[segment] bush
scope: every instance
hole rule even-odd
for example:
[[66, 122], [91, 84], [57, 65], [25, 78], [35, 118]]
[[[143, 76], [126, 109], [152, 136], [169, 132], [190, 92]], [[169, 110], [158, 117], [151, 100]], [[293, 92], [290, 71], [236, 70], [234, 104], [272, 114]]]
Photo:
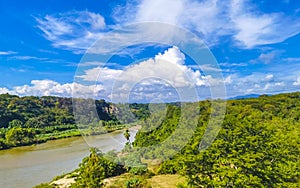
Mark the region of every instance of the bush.
[[137, 188], [142, 187], [142, 183], [139, 179], [135, 178], [133, 179], [131, 179], [125, 182], [125, 187], [128, 188]]

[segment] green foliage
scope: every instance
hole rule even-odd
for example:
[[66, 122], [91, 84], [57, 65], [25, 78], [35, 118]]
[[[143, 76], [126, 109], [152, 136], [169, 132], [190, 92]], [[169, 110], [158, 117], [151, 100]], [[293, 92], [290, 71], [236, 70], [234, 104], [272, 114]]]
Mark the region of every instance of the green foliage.
[[143, 120], [148, 118], [150, 116], [150, 112], [148, 106], [148, 104], [144, 104], [132, 103], [133, 104], [129, 104], [129, 106], [130, 110], [135, 117], [136, 118], [139, 120]]
[[[147, 165], [141, 162], [141, 158], [164, 161], [158, 166], [158, 174], [181, 174], [187, 178], [187, 182], [177, 186], [182, 187], [295, 187], [299, 186], [300, 150], [299, 140], [300, 128], [300, 92], [286, 94], [282, 94], [271, 96], [262, 96], [255, 99], [227, 100], [227, 111], [220, 131], [213, 143], [207, 148], [208, 139], [203, 137], [211, 117], [218, 117], [218, 109], [223, 101], [214, 101], [221, 103], [212, 107], [211, 102], [207, 100], [196, 103], [190, 103], [188, 108], [182, 108], [186, 104], [179, 105], [175, 103], [166, 105], [166, 111], [162, 110], [155, 111], [151, 116], [147, 104], [130, 104], [130, 113], [125, 110], [128, 104], [122, 104], [117, 107], [102, 100], [96, 101], [89, 99], [77, 99], [87, 103], [78, 109], [80, 122], [84, 122], [79, 127], [82, 133], [88, 135], [102, 133], [106, 130], [112, 130], [117, 127], [125, 128], [117, 124], [121, 122], [131, 123], [137, 118], [141, 121], [142, 128], [137, 134], [132, 148], [129, 141], [130, 135], [128, 131], [124, 133], [127, 143], [121, 157], [115, 152], [104, 154], [95, 149], [91, 149], [91, 154], [82, 161], [77, 172], [76, 183], [71, 187], [101, 187], [105, 178], [119, 175], [127, 171], [131, 175], [146, 176], [148, 172]], [[29, 144], [46, 140], [70, 136], [79, 135], [79, 131], [74, 124], [75, 120], [72, 114], [72, 99], [53, 97], [21, 97], [4, 94], [0, 96], [0, 149]], [[143, 179], [126, 179], [125, 187], [138, 187], [143, 185]], [[212, 126], [211, 132], [217, 131]], [[181, 114], [191, 115], [186, 117]], [[93, 109], [96, 103], [97, 109]], [[179, 126], [179, 121], [183, 126]], [[189, 135], [193, 135], [190, 139]]]
[[[30, 96], [20, 97], [12, 95], [6, 94], [2, 94], [0, 97], [0, 128], [7, 128], [9, 125], [11, 128], [16, 126], [25, 125], [25, 127], [36, 128], [40, 128], [50, 126], [56, 126], [61, 125], [74, 124], [75, 120], [73, 116], [72, 98], [52, 97], [34, 97]], [[82, 112], [84, 116], [88, 116], [87, 112], [89, 109], [96, 108], [96, 114], [92, 117], [96, 117], [107, 122], [111, 121], [116, 123], [115, 111], [117, 111], [113, 105], [102, 100], [80, 99], [74, 99], [79, 101], [85, 104], [83, 107], [79, 106], [78, 112]], [[85, 124], [95, 123], [92, 119], [88, 119], [89, 122]], [[20, 122], [15, 122], [18, 120]]]
[[141, 159], [139, 154], [132, 150], [129, 150], [121, 159], [127, 171], [135, 175], [143, 175], [147, 173], [148, 172], [147, 167], [147, 165], [141, 162]]
[[134, 179], [127, 180], [125, 183], [125, 187], [128, 188], [138, 188], [142, 187], [143, 184], [142, 184], [141, 180], [137, 178], [132, 178]]
[[[166, 160], [159, 166], [159, 173], [166, 174], [168, 173], [173, 174], [178, 173], [187, 177], [187, 186], [194, 187], [297, 187], [300, 183], [299, 171], [300, 163], [299, 159], [300, 153], [299, 139], [300, 127], [300, 92], [295, 93], [275, 95], [273, 96], [263, 96], [256, 99], [252, 99], [232, 100], [227, 102], [227, 112], [221, 129], [217, 137], [210, 147], [203, 150], [199, 147], [201, 141], [210, 117], [217, 109], [212, 108], [209, 101], [205, 101], [199, 102], [198, 106], [184, 113], [191, 113], [199, 108], [200, 114], [186, 121], [185, 124], [188, 128], [190, 122], [196, 122], [197, 126], [193, 136], [185, 146], [177, 151], [170, 160]], [[177, 124], [180, 113], [180, 107], [173, 105], [169, 105], [165, 119], [157, 124], [155, 119], [147, 119], [141, 130], [137, 135], [135, 140], [132, 146], [150, 148], [140, 152], [144, 158], [159, 158], [169, 152], [172, 152], [172, 148], [160, 147], [156, 147], [159, 149], [150, 149], [153, 144], [160, 144], [171, 137], [178, 129]], [[179, 136], [173, 141], [178, 144], [182, 141], [182, 137]]]
[[130, 137], [130, 134], [128, 129], [126, 129], [124, 133], [125, 140], [126, 139], [129, 143], [130, 139], [129, 141]]
[[26, 145], [29, 144], [33, 143], [34, 139], [34, 131], [32, 129], [28, 129], [19, 127], [16, 127], [12, 128], [8, 131], [7, 132], [5, 136], [6, 137], [6, 141], [12, 146]]
[[1, 137], [0, 142], [0, 150], [3, 149], [7, 149], [9, 147], [6, 143], [5, 139], [2, 139]]
[[[169, 137], [176, 128], [180, 117], [179, 115], [180, 113], [180, 108], [175, 105], [171, 104], [167, 105], [167, 110], [166, 115], [164, 115], [165, 111], [159, 111], [157, 112], [149, 118], [144, 121], [142, 128], [137, 134], [135, 138], [136, 141], [133, 144], [133, 146], [138, 147], [146, 147], [157, 144], [164, 141], [165, 139]], [[160, 118], [165, 118], [163, 119]]]
[[91, 155], [83, 159], [82, 163], [79, 166], [78, 172], [78, 176], [76, 178], [76, 183], [71, 186], [74, 187], [84, 187], [95, 188], [102, 187], [104, 186], [103, 181], [106, 178], [118, 175], [124, 173], [124, 168], [120, 165], [113, 162], [105, 158], [103, 153], [96, 149], [96, 148], [92, 148], [90, 149]]
[[15, 119], [9, 122], [9, 128], [18, 127], [22, 127], [23, 126], [23, 122], [17, 119]]
[[73, 113], [72, 98], [53, 97], [49, 96], [45, 97], [32, 97], [34, 96], [19, 97], [14, 95], [4, 94], [0, 94], [0, 149], [5, 149], [10, 147], [19, 146], [35, 143], [39, 143], [54, 139], [64, 138], [72, 136], [79, 136], [81, 133], [85, 135], [92, 135], [101, 134], [118, 129], [124, 128], [124, 125], [119, 125], [119, 122], [116, 117], [118, 110], [116, 106], [103, 100], [81, 99], [74, 99], [75, 101], [79, 101], [85, 105], [78, 106], [78, 118], [79, 122], [86, 122], [85, 124], [78, 127], [75, 124], [75, 119]]

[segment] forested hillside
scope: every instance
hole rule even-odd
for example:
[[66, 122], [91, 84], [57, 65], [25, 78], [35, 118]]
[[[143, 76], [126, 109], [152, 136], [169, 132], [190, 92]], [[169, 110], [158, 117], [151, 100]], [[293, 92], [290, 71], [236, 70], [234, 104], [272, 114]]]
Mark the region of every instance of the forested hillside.
[[[195, 133], [187, 145], [180, 150], [177, 154], [159, 165], [158, 174], [179, 174], [187, 177], [187, 185], [192, 185], [198, 187], [299, 187], [300, 159], [300, 141], [299, 137], [300, 129], [300, 92], [288, 94], [282, 94], [271, 96], [261, 96], [255, 99], [249, 99], [233, 100], [227, 101], [227, 111], [220, 131], [217, 137], [210, 147], [203, 151], [198, 148], [212, 111], [209, 101], [203, 101], [199, 103], [200, 115]], [[176, 129], [178, 118], [176, 115], [180, 111], [179, 107], [172, 106], [169, 110], [173, 111], [175, 115], [167, 117], [161, 125], [150, 131], [141, 131], [137, 134], [136, 139], [133, 145], [136, 147], [144, 147], [161, 142], [170, 135]], [[142, 158], [160, 157], [162, 150], [152, 150], [142, 153]], [[168, 148], [164, 148], [163, 152], [168, 152]]]
[[[193, 103], [172, 103], [164, 105], [152, 104], [152, 112], [147, 104], [112, 104], [102, 100], [80, 99], [87, 105], [81, 106], [83, 111], [89, 111], [89, 104], [95, 104], [98, 120], [92, 121], [88, 117], [85, 124], [75, 124], [72, 103], [72, 99], [56, 97], [21, 97], [5, 94], [0, 96], [0, 149], [42, 142], [47, 140], [83, 134], [99, 134], [106, 130], [114, 130], [123, 123], [130, 123], [138, 120], [142, 127], [137, 134], [134, 142], [130, 144], [128, 132], [124, 135], [128, 142], [121, 153], [111, 152], [105, 154], [93, 148], [91, 155], [86, 157], [72, 176], [77, 181], [72, 187], [97, 187], [101, 186], [116, 187], [149, 187], [155, 179], [166, 177], [177, 177], [178, 181], [174, 179], [179, 187], [299, 187], [300, 147], [300, 92], [285, 94], [280, 94], [271, 96], [263, 95], [257, 98], [242, 99], [225, 101], [215, 100], [213, 106], [211, 100], [207, 100]], [[199, 147], [212, 115], [217, 117], [218, 108], [226, 102], [226, 114], [216, 138], [209, 147]], [[113, 177], [109, 184], [105, 184], [104, 178]], [[129, 106], [130, 112], [124, 111]]]
[[[195, 116], [188, 120], [184, 119], [185, 127], [178, 127], [178, 123], [182, 114], [182, 105], [174, 104], [167, 104], [166, 115], [164, 119], [159, 119], [155, 113], [143, 121], [143, 126], [137, 134], [132, 149], [129, 142], [120, 154], [112, 152], [105, 154], [93, 151], [91, 155], [85, 158], [76, 173], [72, 175], [77, 182], [71, 187], [99, 187], [103, 186], [110, 187], [152, 187], [154, 181], [163, 187], [214, 187], [299, 187], [300, 147], [300, 92], [270, 96], [263, 95], [258, 98], [252, 99], [228, 100], [226, 114], [220, 130], [214, 142], [207, 148], [198, 148], [211, 116], [217, 109], [212, 108], [211, 101], [207, 100], [192, 104], [193, 108], [185, 108], [187, 114], [196, 114], [192, 111], [199, 111], [199, 116]], [[184, 138], [192, 127], [189, 123], [196, 123], [195, 131], [186, 144]], [[172, 137], [180, 129], [182, 134]], [[182, 148], [176, 148], [182, 141], [184, 145]], [[116, 175], [106, 183], [104, 179]], [[167, 146], [163, 144], [166, 140], [171, 140]], [[116, 164], [109, 163], [108, 159]], [[169, 179], [163, 177], [174, 177]], [[173, 152], [175, 147], [177, 152]]]
[[[135, 116], [139, 118], [144, 118], [147, 114], [147, 109], [143, 107], [147, 105], [131, 104], [132, 108], [132, 114], [130, 115], [123, 114], [123, 122], [120, 122], [117, 118], [122, 111], [119, 107], [103, 100], [79, 99], [82, 103], [82, 111], [85, 113], [90, 113], [86, 110], [94, 107], [97, 114], [93, 115], [97, 118], [91, 120], [89, 119], [83, 124], [76, 125], [75, 118], [73, 113], [72, 98], [52, 97], [53, 96], [37, 97], [30, 96], [20, 97], [15, 95], [3, 94], [0, 97], [0, 149], [4, 149], [12, 147], [38, 143], [48, 140], [74, 136], [78, 136], [82, 134], [100, 134], [104, 132], [122, 128], [121, 123], [130, 123], [131, 116]], [[139, 112], [143, 109], [143, 113]]]

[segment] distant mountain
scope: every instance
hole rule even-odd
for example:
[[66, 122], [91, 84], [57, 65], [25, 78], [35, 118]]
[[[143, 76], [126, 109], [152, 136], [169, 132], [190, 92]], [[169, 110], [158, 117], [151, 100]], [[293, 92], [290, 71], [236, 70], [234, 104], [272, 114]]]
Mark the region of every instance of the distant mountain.
[[244, 99], [253, 98], [257, 98], [263, 94], [247, 94], [249, 95], [236, 96], [228, 99]]

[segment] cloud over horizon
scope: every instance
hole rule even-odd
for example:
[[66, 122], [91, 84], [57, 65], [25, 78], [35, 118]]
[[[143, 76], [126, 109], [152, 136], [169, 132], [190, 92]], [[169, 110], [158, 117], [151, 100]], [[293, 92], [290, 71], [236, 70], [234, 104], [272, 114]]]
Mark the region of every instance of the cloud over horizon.
[[[9, 93], [21, 95], [45, 95], [72, 96], [73, 88], [81, 90], [77, 95], [110, 98], [113, 90], [123, 94], [130, 91], [137, 98], [156, 96], [171, 98], [175, 88], [195, 88], [202, 94], [209, 97], [209, 87], [225, 84], [229, 96], [240, 95], [247, 93], [271, 93], [299, 91], [300, 81], [300, 57], [298, 52], [300, 39], [300, 16], [299, 7], [296, 1], [280, 2], [244, 0], [134, 0], [123, 2], [111, 2], [111, 4], [78, 2], [74, 3], [57, 1], [58, 6], [47, 9], [38, 9], [44, 3], [38, 2], [31, 5], [24, 3], [19, 7], [15, 7], [14, 3], [6, 2], [7, 13], [1, 18], [3, 23], [17, 23], [7, 25], [1, 29], [0, 34], [0, 56], [1, 78], [0, 93]], [[206, 61], [208, 56], [199, 58], [201, 66], [194, 65], [193, 57], [187, 56], [193, 52], [203, 55], [192, 47], [186, 48], [180, 44], [195, 41], [205, 48], [201, 38], [209, 48], [207, 54], [211, 54], [219, 64], [213, 65]], [[112, 55], [110, 60], [93, 58], [86, 59], [85, 63], [78, 63], [86, 54], [97, 55]], [[75, 68], [83, 70], [75, 79], [81, 79], [82, 83], [74, 83]], [[189, 31], [193, 32], [193, 38], [189, 36], [180, 31]], [[223, 74], [224, 79], [216, 78], [213, 73]], [[97, 46], [92, 44], [100, 38]], [[171, 46], [177, 46], [181, 48], [174, 47], [165, 49]]]

